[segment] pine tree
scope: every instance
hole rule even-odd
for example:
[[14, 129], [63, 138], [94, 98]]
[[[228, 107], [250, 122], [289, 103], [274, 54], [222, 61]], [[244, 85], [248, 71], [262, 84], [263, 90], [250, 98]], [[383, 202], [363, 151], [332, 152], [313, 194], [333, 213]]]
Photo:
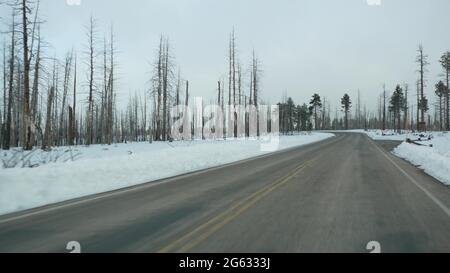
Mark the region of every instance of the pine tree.
[[401, 112], [404, 107], [404, 98], [403, 89], [399, 86], [401, 85], [397, 85], [393, 94], [391, 97], [390, 102], [389, 110], [393, 113], [394, 117], [394, 128], [396, 123], [397, 123], [397, 130], [400, 134], [401, 128]]
[[341, 99], [341, 104], [343, 112], [344, 110], [345, 118], [345, 130], [348, 130], [348, 114], [350, 111], [351, 105], [351, 101], [349, 95], [346, 93]]
[[441, 81], [439, 81], [435, 86], [435, 93], [438, 98], [438, 102], [439, 120], [439, 128], [442, 132], [443, 128], [443, 111], [445, 111], [443, 105], [443, 98], [445, 101], [445, 95], [447, 90], [447, 86]]
[[322, 106], [322, 104], [321, 99], [319, 94], [315, 93], [316, 94], [313, 94], [311, 101], [310, 99], [310, 104], [309, 109], [311, 114], [312, 112], [314, 116], [314, 124], [315, 130], [318, 130], [319, 126], [318, 119], [318, 113], [320, 110]]
[[444, 71], [445, 81], [447, 82], [445, 82], [447, 89], [446, 89], [444, 94], [445, 100], [445, 107], [444, 112], [445, 110], [446, 130], [450, 132], [450, 107], [449, 100], [450, 94], [449, 87], [450, 67], [450, 52], [448, 51], [441, 56], [440, 61]]

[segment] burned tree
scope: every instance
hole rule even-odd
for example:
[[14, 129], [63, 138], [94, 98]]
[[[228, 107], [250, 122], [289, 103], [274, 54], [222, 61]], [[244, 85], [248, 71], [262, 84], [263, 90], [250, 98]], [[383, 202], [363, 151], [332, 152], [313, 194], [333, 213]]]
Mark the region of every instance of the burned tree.
[[419, 130], [423, 131], [426, 130], [425, 114], [428, 110], [428, 102], [424, 94], [424, 88], [426, 87], [425, 80], [425, 74], [427, 71], [426, 66], [429, 64], [427, 60], [428, 56], [424, 54], [423, 46], [419, 45], [417, 50], [418, 54], [416, 60], [419, 66], [418, 72], [419, 74], [419, 96], [418, 111], [420, 111], [420, 119]]
[[92, 144], [94, 140], [94, 133], [93, 129], [94, 125], [93, 120], [94, 116], [93, 112], [94, 108], [94, 75], [95, 63], [94, 63], [96, 51], [95, 52], [96, 34], [96, 23], [92, 15], [89, 22], [87, 27], [88, 49], [86, 53], [88, 56], [88, 68], [89, 72], [88, 81], [88, 107], [86, 121], [87, 121], [86, 128], [87, 129], [86, 144]]

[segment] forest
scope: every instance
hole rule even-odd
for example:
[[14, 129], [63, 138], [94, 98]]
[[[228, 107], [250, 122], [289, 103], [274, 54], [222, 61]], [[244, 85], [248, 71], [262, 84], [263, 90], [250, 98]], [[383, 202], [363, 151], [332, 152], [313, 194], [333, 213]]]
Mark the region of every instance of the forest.
[[[7, 150], [13, 147], [21, 147], [25, 150], [32, 150], [34, 146], [47, 150], [54, 146], [107, 144], [131, 141], [165, 141], [173, 139], [171, 129], [176, 120], [183, 117], [183, 112], [170, 110], [174, 107], [191, 105], [193, 99], [189, 89], [189, 80], [183, 78], [175, 60], [175, 55], [168, 36], [161, 35], [155, 58], [152, 62], [151, 73], [146, 92], [130, 94], [127, 102], [118, 102], [117, 72], [118, 62], [116, 57], [120, 47], [111, 22], [108, 33], [100, 33], [97, 21], [93, 15], [85, 25], [86, 47], [80, 52], [69, 48], [64, 59], [53, 58], [43, 37], [40, 26], [46, 23], [40, 19], [39, 0], [15, 0], [2, 3], [2, 8], [11, 10], [10, 18], [2, 18], [9, 23], [2, 35], [4, 42], [2, 50], [2, 73], [3, 87], [0, 116], [0, 138], [1, 148]], [[449, 107], [449, 90], [450, 52], [445, 52], [439, 61], [442, 66], [442, 80], [434, 84], [435, 96], [432, 103], [425, 95], [428, 58], [423, 47], [418, 45], [416, 62], [418, 75], [415, 90], [411, 90], [406, 83], [398, 84], [389, 92], [384, 84], [377, 103], [377, 109], [371, 109], [363, 102], [359, 90], [356, 96], [350, 96], [351, 91], [335, 91], [344, 95], [339, 103], [320, 96], [320, 91], [295, 91], [314, 93], [309, 102], [296, 104], [290, 96], [284, 93], [279, 105], [279, 127], [282, 134], [315, 130], [370, 129], [418, 130], [450, 130]], [[260, 90], [262, 74], [260, 61], [255, 51], [250, 56], [243, 59], [238, 54], [234, 27], [228, 36], [226, 79], [210, 80], [217, 83], [216, 90], [212, 100], [222, 111], [228, 106], [254, 106], [257, 110], [264, 102]], [[245, 136], [249, 136], [248, 128], [250, 122], [249, 113], [245, 112], [244, 117], [246, 131]], [[193, 121], [183, 128], [194, 138]], [[223, 137], [239, 137], [235, 121], [232, 135], [226, 133]], [[199, 121], [203, 126], [212, 115]], [[248, 67], [244, 67], [243, 63], [249, 63]]]

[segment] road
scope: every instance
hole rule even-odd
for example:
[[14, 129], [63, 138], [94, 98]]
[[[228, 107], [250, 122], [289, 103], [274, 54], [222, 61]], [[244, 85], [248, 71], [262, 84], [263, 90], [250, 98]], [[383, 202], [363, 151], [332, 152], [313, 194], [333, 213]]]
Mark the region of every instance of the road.
[[369, 241], [380, 242], [382, 252], [450, 252], [450, 189], [408, 163], [390, 154], [389, 150], [399, 143], [391, 142], [374, 142], [364, 135], [355, 133], [341, 134], [327, 140], [240, 162], [121, 190], [0, 217], [0, 252], [68, 252], [65, 248], [68, 241], [79, 241], [82, 252], [364, 252]]

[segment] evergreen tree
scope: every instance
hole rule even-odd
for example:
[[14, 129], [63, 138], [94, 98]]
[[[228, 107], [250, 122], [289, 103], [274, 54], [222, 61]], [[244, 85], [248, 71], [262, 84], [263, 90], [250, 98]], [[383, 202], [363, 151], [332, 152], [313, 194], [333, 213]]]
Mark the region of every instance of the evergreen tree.
[[319, 127], [318, 118], [318, 111], [319, 113], [322, 106], [322, 104], [321, 99], [319, 94], [315, 93], [312, 97], [309, 108], [310, 113], [314, 115], [314, 128], [316, 131]]
[[443, 128], [443, 109], [444, 111], [445, 107], [443, 107], [443, 98], [445, 101], [445, 98], [447, 90], [447, 86], [441, 81], [439, 81], [435, 86], [435, 94], [437, 95], [438, 99], [439, 109], [438, 107], [439, 115], [439, 129], [442, 130]]
[[304, 104], [298, 107], [299, 109], [299, 115], [300, 127], [302, 131], [305, 131], [310, 129], [310, 113], [308, 109], [308, 107], [305, 102]]
[[349, 95], [347, 93], [342, 97], [341, 102], [342, 108], [345, 114], [345, 130], [348, 130], [348, 114], [350, 110], [351, 106], [351, 101]]
[[450, 68], [450, 52], [448, 51], [441, 56], [440, 61], [444, 71], [445, 83], [446, 87], [447, 87], [444, 93], [445, 101], [444, 103], [445, 105], [444, 113], [446, 122], [446, 130], [450, 131], [450, 117], [449, 94], [450, 92], [448, 86], [449, 88]]
[[396, 127], [397, 130], [400, 134], [401, 126], [401, 112], [404, 106], [404, 102], [405, 100], [403, 92], [403, 89], [399, 86], [401, 85], [397, 85], [394, 92], [391, 97], [390, 101], [389, 110], [393, 113], [394, 117], [394, 128]]

